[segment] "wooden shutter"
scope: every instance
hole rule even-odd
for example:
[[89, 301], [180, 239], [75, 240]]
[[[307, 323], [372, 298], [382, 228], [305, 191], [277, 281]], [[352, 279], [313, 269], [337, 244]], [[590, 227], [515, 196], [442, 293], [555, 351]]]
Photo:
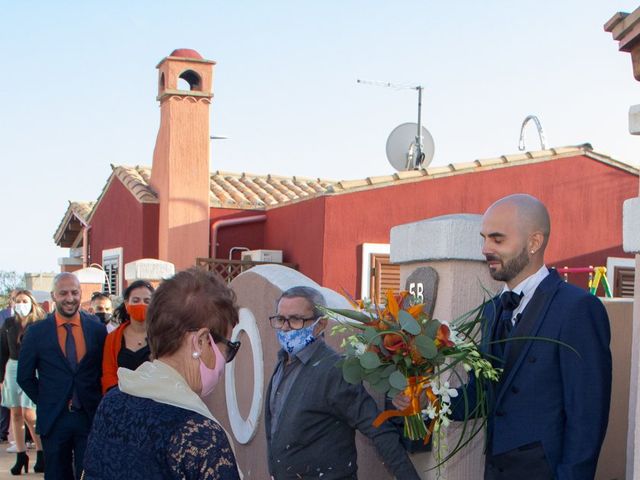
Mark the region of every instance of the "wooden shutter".
[[614, 297], [618, 297], [629, 298], [634, 297], [635, 268], [629, 267], [614, 267], [614, 284], [613, 293]]
[[397, 293], [400, 289], [400, 266], [389, 262], [390, 254], [371, 254], [371, 259], [372, 270], [370, 276], [370, 285], [371, 299], [378, 303], [383, 303], [383, 299], [386, 291], [391, 290]]

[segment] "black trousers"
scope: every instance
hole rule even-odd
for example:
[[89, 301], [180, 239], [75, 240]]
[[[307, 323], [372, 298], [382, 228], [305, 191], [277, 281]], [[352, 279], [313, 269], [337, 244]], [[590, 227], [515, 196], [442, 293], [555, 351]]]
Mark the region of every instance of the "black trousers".
[[71, 412], [65, 408], [56, 420], [50, 433], [41, 436], [44, 452], [45, 474], [45, 480], [79, 480], [82, 472], [83, 459], [91, 424], [88, 415], [83, 410]]
[[547, 460], [542, 444], [538, 441], [509, 451], [498, 455], [487, 455], [485, 462], [485, 471], [484, 480], [553, 480], [554, 476], [553, 472]]

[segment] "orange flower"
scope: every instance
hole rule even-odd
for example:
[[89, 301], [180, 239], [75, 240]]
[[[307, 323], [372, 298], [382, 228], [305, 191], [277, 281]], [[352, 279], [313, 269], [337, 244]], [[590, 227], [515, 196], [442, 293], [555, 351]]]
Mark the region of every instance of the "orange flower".
[[442, 324], [438, 329], [435, 341], [437, 347], [443, 346], [448, 347], [453, 347], [454, 343], [450, 339], [450, 331], [447, 325]]
[[402, 348], [406, 348], [406, 344], [402, 336], [397, 334], [386, 334], [383, 338], [383, 344], [386, 349], [392, 352], [394, 352]]
[[388, 311], [391, 316], [395, 319], [397, 319], [398, 313], [400, 309], [398, 301], [392, 290], [388, 290], [386, 293], [386, 306], [385, 310]]

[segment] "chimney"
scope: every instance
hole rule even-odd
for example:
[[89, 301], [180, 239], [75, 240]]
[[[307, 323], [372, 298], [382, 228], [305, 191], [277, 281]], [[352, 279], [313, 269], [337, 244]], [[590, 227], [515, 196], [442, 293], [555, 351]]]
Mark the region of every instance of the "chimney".
[[195, 265], [196, 257], [207, 257], [209, 241], [209, 197], [210, 193], [209, 178], [209, 107], [213, 96], [212, 89], [213, 67], [215, 62], [203, 59], [199, 53], [190, 49], [177, 49], [157, 65], [159, 72], [159, 83], [157, 99], [160, 103], [161, 113], [160, 125], [154, 150], [152, 170], [150, 183], [159, 198], [159, 259], [173, 263], [178, 271]]

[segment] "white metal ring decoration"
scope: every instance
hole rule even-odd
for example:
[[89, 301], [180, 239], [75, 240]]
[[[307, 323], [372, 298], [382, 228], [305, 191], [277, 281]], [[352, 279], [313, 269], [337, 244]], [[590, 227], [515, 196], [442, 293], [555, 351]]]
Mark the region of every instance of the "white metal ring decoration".
[[[238, 406], [235, 379], [235, 371], [236, 359], [226, 366], [225, 373], [225, 390], [227, 407], [231, 428], [236, 439], [239, 443], [246, 444], [255, 436], [258, 426], [258, 422], [262, 412], [263, 400], [264, 378], [263, 352], [261, 339], [256, 320], [252, 312], [246, 308], [241, 308], [239, 312], [239, 322], [232, 330], [231, 341], [237, 341], [242, 331], [246, 333], [250, 344], [253, 358], [253, 369], [254, 377], [253, 394], [249, 414], [246, 420], [242, 417]], [[243, 348], [248, 343], [244, 341]]]

